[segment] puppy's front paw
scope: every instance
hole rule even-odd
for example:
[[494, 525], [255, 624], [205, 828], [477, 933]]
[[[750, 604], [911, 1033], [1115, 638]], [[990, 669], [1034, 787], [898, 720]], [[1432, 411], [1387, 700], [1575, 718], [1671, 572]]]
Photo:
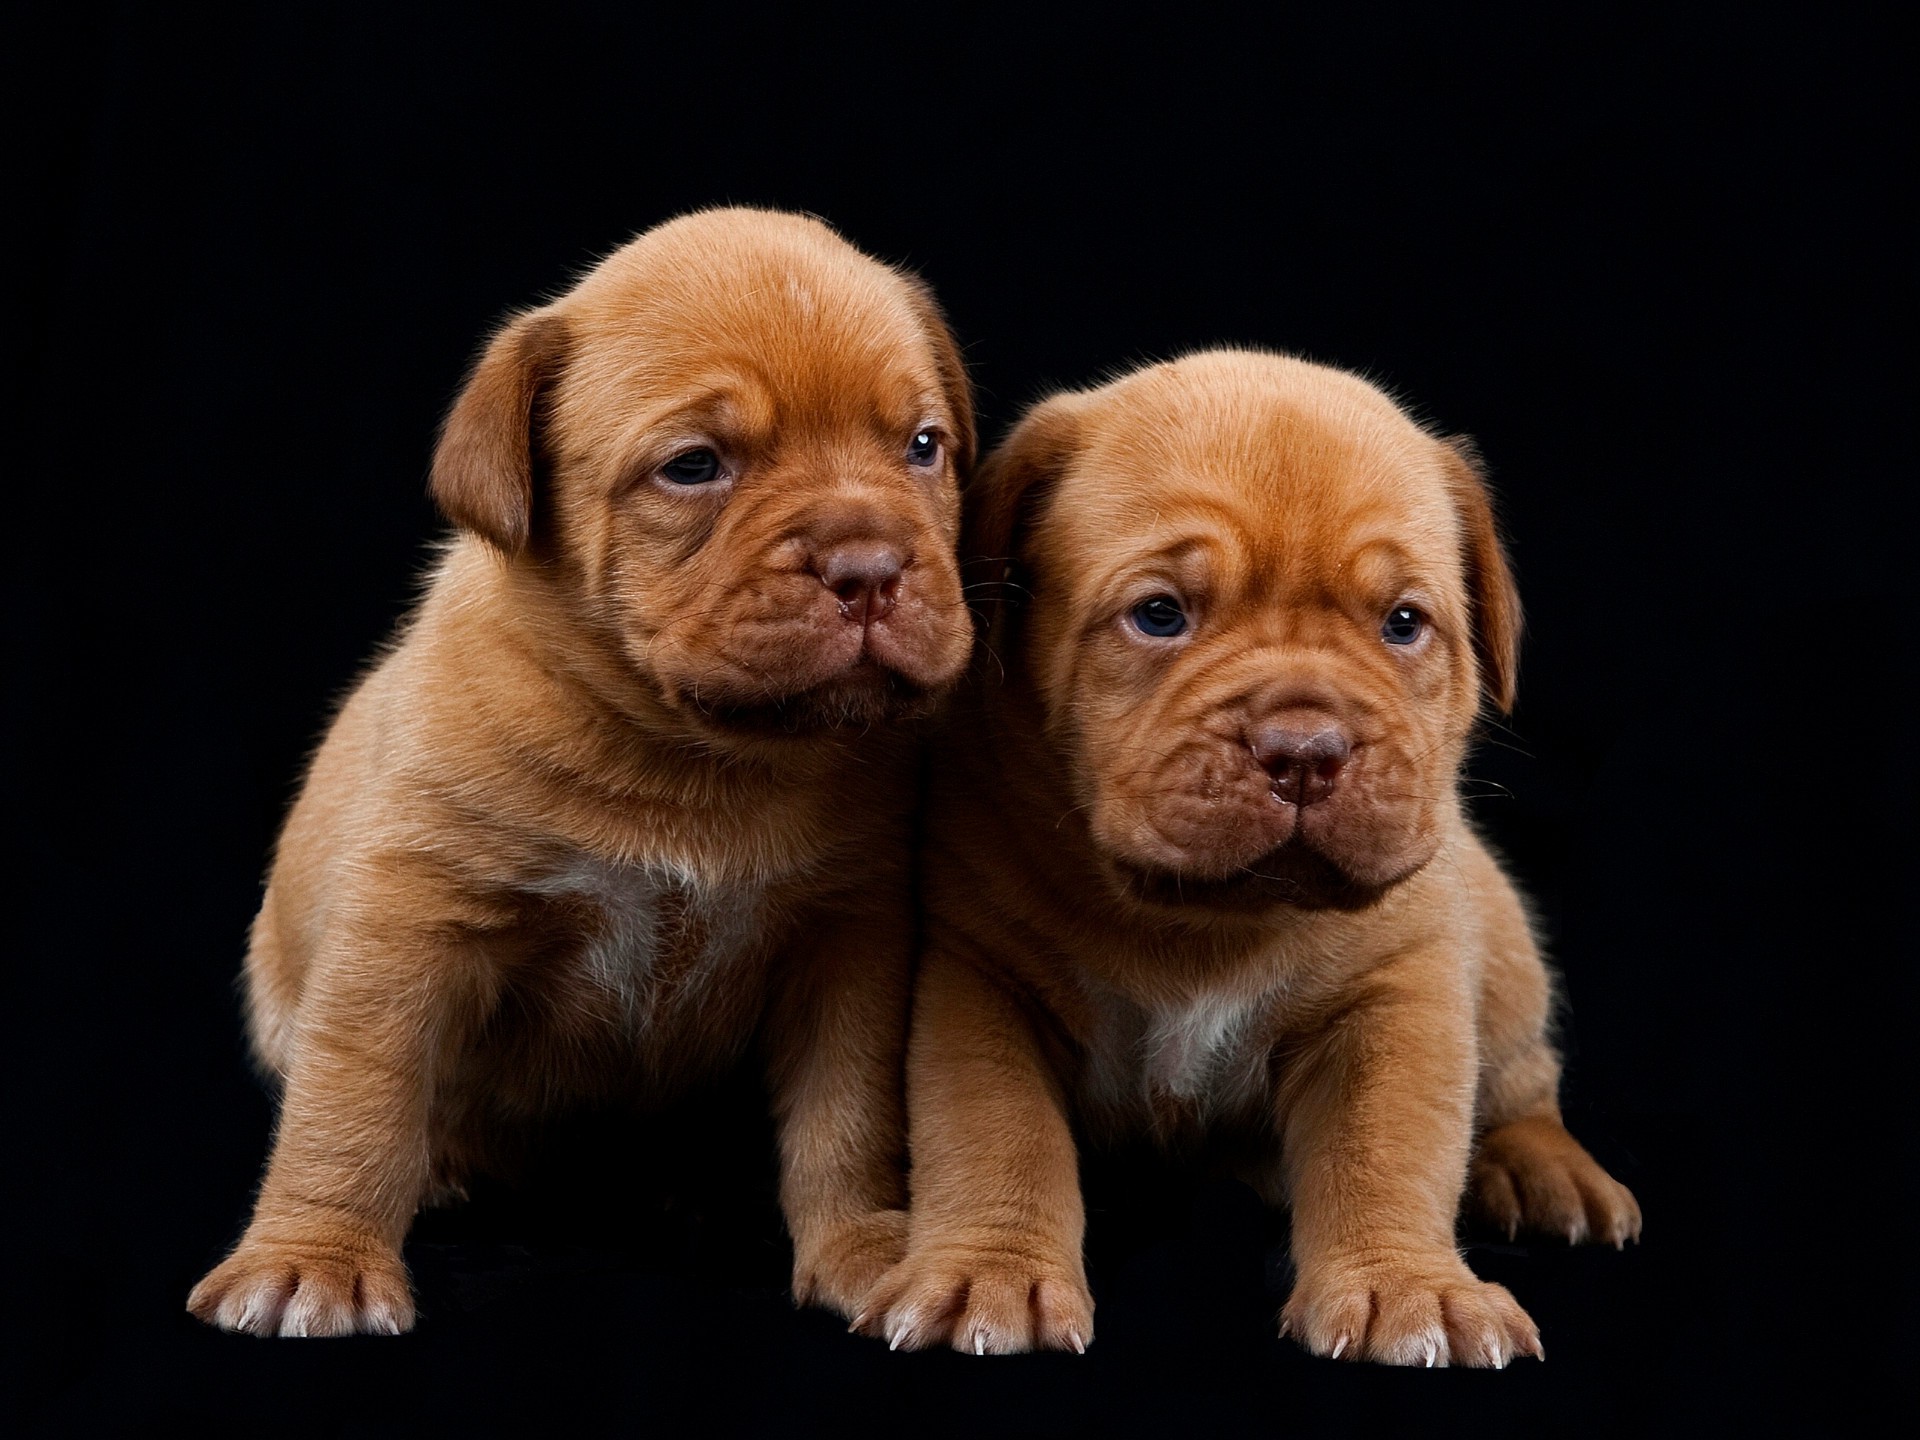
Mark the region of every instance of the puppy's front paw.
[[1536, 1326], [1505, 1288], [1478, 1280], [1456, 1256], [1440, 1255], [1429, 1261], [1407, 1260], [1324, 1264], [1304, 1270], [1282, 1313], [1281, 1335], [1292, 1335], [1314, 1355], [1414, 1366], [1457, 1365], [1503, 1367], [1519, 1354], [1544, 1358]]
[[1628, 1240], [1639, 1241], [1642, 1223], [1640, 1207], [1631, 1192], [1608, 1174], [1562, 1126], [1553, 1120], [1535, 1116], [1488, 1131], [1477, 1144], [1469, 1180], [1469, 1204], [1474, 1215], [1512, 1238], [1522, 1230], [1565, 1236], [1571, 1244], [1592, 1240], [1623, 1248]]
[[318, 1232], [310, 1237], [263, 1239], [246, 1236], [232, 1254], [195, 1286], [186, 1307], [198, 1318], [224, 1329], [264, 1336], [336, 1336], [357, 1333], [399, 1334], [413, 1327], [415, 1311], [406, 1269], [398, 1254], [376, 1237]]
[[1093, 1303], [1077, 1256], [1042, 1257], [1009, 1251], [957, 1246], [931, 1246], [911, 1252], [881, 1283], [854, 1328], [866, 1334], [886, 1337], [892, 1349], [922, 1349], [945, 1343], [964, 1352], [1005, 1354], [1041, 1349], [1084, 1351], [1093, 1338]]
[[907, 1212], [903, 1210], [876, 1210], [830, 1221], [819, 1221], [796, 1228], [793, 1292], [796, 1305], [819, 1305], [851, 1319], [858, 1313], [881, 1277], [901, 1260], [906, 1248]]

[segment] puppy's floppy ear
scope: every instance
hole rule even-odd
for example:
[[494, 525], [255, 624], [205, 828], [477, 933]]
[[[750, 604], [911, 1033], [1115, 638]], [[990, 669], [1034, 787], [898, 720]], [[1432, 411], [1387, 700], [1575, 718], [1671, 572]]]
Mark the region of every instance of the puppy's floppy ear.
[[966, 492], [961, 554], [971, 594], [1007, 602], [1023, 592], [1015, 580], [1025, 530], [1050, 489], [1070, 463], [1081, 442], [1081, 398], [1071, 392], [1051, 397], [1028, 411], [1011, 433], [985, 458]]
[[978, 441], [972, 388], [960, 347], [930, 287], [917, 277], [903, 272], [902, 277], [908, 287], [912, 306], [931, 345], [944, 392], [951, 410], [956, 431], [953, 437], [955, 469], [963, 481], [970, 475], [977, 452]]
[[441, 512], [455, 524], [479, 535], [510, 557], [524, 550], [532, 534], [542, 399], [565, 363], [569, 342], [567, 323], [557, 315], [535, 310], [509, 320], [489, 342], [443, 425], [432, 464], [430, 491]]
[[1483, 688], [1501, 713], [1511, 713], [1515, 699], [1522, 619], [1520, 602], [1497, 527], [1483, 462], [1473, 441], [1464, 435], [1445, 439], [1441, 448], [1448, 471], [1448, 483], [1462, 527], [1464, 564], [1475, 633], [1475, 649]]

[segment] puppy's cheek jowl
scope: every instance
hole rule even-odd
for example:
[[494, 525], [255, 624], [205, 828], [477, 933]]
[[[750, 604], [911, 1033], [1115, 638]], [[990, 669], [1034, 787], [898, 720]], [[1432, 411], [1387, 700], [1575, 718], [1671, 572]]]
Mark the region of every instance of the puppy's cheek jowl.
[[1121, 859], [1141, 867], [1191, 875], [1198, 879], [1224, 879], [1240, 871], [1291, 838], [1294, 826], [1290, 816], [1272, 805], [1195, 797], [1176, 797], [1134, 810], [1129, 823], [1115, 831], [1110, 849]]
[[1129, 767], [1121, 755], [1107, 758], [1094, 819], [1095, 839], [1117, 857], [1138, 866], [1184, 872], [1207, 878], [1225, 878], [1291, 839], [1295, 831], [1296, 809], [1276, 804], [1264, 775], [1248, 761], [1245, 751], [1210, 737], [1204, 743], [1184, 746], [1166, 758], [1148, 758]]
[[867, 648], [877, 662], [923, 691], [943, 691], [957, 680], [966, 663], [971, 644], [971, 628], [959, 600], [957, 583], [950, 598], [909, 592], [883, 624], [872, 627], [866, 637]]
[[849, 667], [859, 655], [859, 636], [837, 622], [830, 601], [815, 584], [798, 584], [789, 577], [749, 577], [729, 583], [721, 604], [690, 605], [658, 627], [644, 648], [647, 661], [672, 691], [724, 703], [769, 703], [818, 686]]
[[1304, 844], [1357, 884], [1376, 889], [1390, 886], [1418, 869], [1427, 857], [1418, 843], [1419, 833], [1407, 825], [1401, 817], [1390, 817], [1356, 806], [1341, 814], [1306, 814], [1300, 827]]

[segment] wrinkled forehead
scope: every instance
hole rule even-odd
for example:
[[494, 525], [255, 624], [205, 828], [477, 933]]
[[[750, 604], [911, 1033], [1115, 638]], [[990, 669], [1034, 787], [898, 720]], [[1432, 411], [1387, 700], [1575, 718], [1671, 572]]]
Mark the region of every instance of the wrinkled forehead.
[[1443, 578], [1456, 566], [1456, 523], [1437, 444], [1376, 389], [1336, 372], [1260, 374], [1145, 374], [1152, 384], [1112, 386], [1095, 400], [1080, 449], [1045, 516], [1050, 540], [1070, 554], [1111, 556], [1119, 563], [1190, 544], [1218, 552], [1220, 560], [1277, 578], [1325, 584], [1363, 557], [1400, 550], [1406, 562]]
[[757, 424], [776, 425], [799, 419], [850, 424], [910, 424], [943, 416], [946, 403], [933, 348], [906, 281], [839, 241], [804, 234], [770, 243], [728, 244], [722, 238], [648, 235], [615, 254], [560, 303], [575, 339], [569, 382], [601, 393], [616, 387], [639, 402], [716, 396]]

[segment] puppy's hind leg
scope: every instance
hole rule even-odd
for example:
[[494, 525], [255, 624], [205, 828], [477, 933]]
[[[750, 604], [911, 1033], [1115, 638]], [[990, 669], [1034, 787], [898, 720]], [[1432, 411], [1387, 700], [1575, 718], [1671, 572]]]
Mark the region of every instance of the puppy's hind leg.
[[1602, 1240], [1623, 1249], [1628, 1240], [1639, 1241], [1642, 1224], [1640, 1208], [1631, 1192], [1607, 1173], [1563, 1126], [1556, 1107], [1550, 1112], [1521, 1117], [1483, 1133], [1478, 1139], [1469, 1177], [1469, 1213], [1512, 1238], [1522, 1231], [1564, 1235], [1570, 1244]]
[[279, 931], [279, 896], [270, 884], [251, 928], [242, 977], [246, 1014], [246, 1028], [253, 1057], [260, 1074], [277, 1088], [285, 1077], [291, 1061], [294, 1019], [301, 995], [304, 970], [297, 949], [282, 946]]
[[1486, 947], [1478, 1019], [1481, 1067], [1476, 1108], [1476, 1141], [1470, 1166], [1465, 1207], [1470, 1217], [1511, 1238], [1524, 1231], [1564, 1236], [1570, 1243], [1607, 1242], [1619, 1247], [1641, 1236], [1640, 1207], [1631, 1192], [1608, 1174], [1564, 1127], [1558, 1101], [1561, 1064], [1548, 1037], [1552, 984], [1512, 887], [1482, 851], [1478, 885]]

